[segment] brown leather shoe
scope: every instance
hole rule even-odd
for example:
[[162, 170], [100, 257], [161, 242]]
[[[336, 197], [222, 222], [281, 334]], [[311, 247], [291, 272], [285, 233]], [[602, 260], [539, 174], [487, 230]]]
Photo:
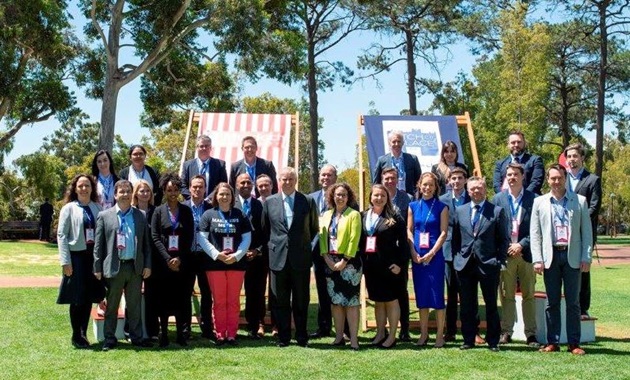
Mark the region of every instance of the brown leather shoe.
[[257, 335], [262, 338], [265, 334], [264, 325], [260, 324], [258, 329], [257, 331]]
[[556, 352], [560, 351], [560, 347], [556, 344], [548, 344], [543, 347], [539, 349], [539, 352], [547, 353], [552, 352]]
[[568, 348], [568, 352], [569, 352], [574, 355], [585, 355], [585, 351], [577, 345], [569, 345]]
[[511, 338], [510, 334], [506, 333], [502, 333], [499, 340], [499, 344], [507, 344], [512, 342], [512, 338]]
[[478, 345], [482, 345], [486, 343], [486, 340], [479, 335], [477, 334], [475, 337], [475, 344]]

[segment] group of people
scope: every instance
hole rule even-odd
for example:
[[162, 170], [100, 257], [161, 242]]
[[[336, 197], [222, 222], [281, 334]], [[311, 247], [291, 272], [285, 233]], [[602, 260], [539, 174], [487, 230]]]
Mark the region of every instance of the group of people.
[[[420, 335], [417, 346], [428, 346], [430, 309], [436, 310], [437, 331], [435, 349], [455, 340], [459, 316], [464, 350], [486, 342], [492, 352], [511, 340], [515, 318], [515, 293], [518, 285], [522, 293], [526, 343], [537, 348], [534, 290], [536, 273], [543, 274], [547, 292], [547, 344], [540, 349], [545, 352], [558, 351], [561, 327], [560, 304], [562, 285], [567, 307], [566, 325], [570, 353], [580, 354], [580, 318], [588, 315], [590, 299], [589, 269], [596, 221], [601, 201], [601, 180], [584, 169], [585, 150], [577, 143], [564, 149], [569, 171], [559, 164], [550, 165], [545, 174], [551, 191], [539, 197], [545, 176], [542, 158], [527, 153], [523, 133], [511, 132], [508, 137], [509, 156], [497, 162], [493, 180], [495, 196], [489, 201], [484, 177], [470, 176], [467, 168], [458, 158], [458, 147], [450, 140], [443, 145], [440, 162], [423, 174], [416, 156], [403, 152], [404, 135], [396, 130], [388, 135], [390, 152], [378, 159], [369, 196], [369, 208], [360, 213], [354, 191], [347, 183], [337, 183], [336, 167], [323, 165], [319, 173], [320, 190], [307, 195], [296, 190], [297, 172], [288, 166], [276, 173], [273, 163], [256, 156], [257, 142], [251, 135], [242, 140], [243, 159], [232, 164], [229, 182], [224, 161], [211, 157], [211, 140], [207, 135], [197, 138], [197, 158], [184, 162], [182, 176], [171, 173], [160, 176], [145, 163], [146, 150], [137, 144], [129, 150], [131, 165], [121, 170], [117, 178], [109, 152], [99, 151], [94, 157], [91, 175], [78, 175], [70, 183], [60, 215], [58, 234], [60, 257], [64, 273], [58, 303], [70, 304], [73, 346], [80, 348], [89, 347], [86, 334], [91, 304], [106, 297], [103, 351], [115, 348], [119, 301], [124, 291], [129, 335], [132, 345], [152, 346], [152, 339], [143, 339], [142, 322], [148, 336], [157, 338], [160, 346], [168, 345], [168, 317], [176, 316], [177, 343], [184, 346], [190, 337], [192, 310], [190, 299], [196, 282], [201, 294], [199, 325], [203, 336], [214, 339], [217, 345], [236, 345], [240, 305], [240, 290], [245, 284], [247, 335], [257, 340], [264, 336], [265, 296], [269, 276], [269, 306], [279, 348], [290, 345], [292, 318], [298, 346], [308, 346], [308, 340], [336, 334], [331, 344], [358, 350], [360, 284], [363, 277], [374, 308], [377, 329], [371, 345], [386, 349], [410, 340], [408, 278], [410, 262], [416, 305], [420, 311]], [[311, 268], [315, 277], [318, 300], [317, 330], [309, 335], [307, 329]], [[482, 290], [486, 311], [487, 330], [485, 340], [479, 335], [478, 286]], [[143, 282], [146, 318], [142, 321], [140, 305]], [[502, 315], [496, 304], [500, 294]]]

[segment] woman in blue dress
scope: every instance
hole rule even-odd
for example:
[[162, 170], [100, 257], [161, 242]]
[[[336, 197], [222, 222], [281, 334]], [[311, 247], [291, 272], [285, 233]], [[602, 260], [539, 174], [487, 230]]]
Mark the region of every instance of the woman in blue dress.
[[426, 346], [428, 339], [428, 329], [429, 309], [436, 309], [437, 329], [435, 348], [444, 347], [443, 330], [445, 319], [444, 287], [445, 281], [445, 263], [442, 250], [442, 246], [447, 236], [447, 232], [449, 215], [447, 206], [438, 200], [439, 190], [438, 177], [432, 173], [424, 173], [418, 183], [420, 199], [409, 204], [408, 213], [408, 230], [411, 249], [412, 265], [412, 272], [417, 306], [420, 311], [421, 335], [418, 341], [417, 346]]

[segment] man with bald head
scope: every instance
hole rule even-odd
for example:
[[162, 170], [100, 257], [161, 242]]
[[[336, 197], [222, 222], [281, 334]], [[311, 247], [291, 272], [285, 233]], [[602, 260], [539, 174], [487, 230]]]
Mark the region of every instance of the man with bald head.
[[291, 337], [291, 312], [295, 323], [295, 337], [298, 345], [304, 347], [308, 346], [307, 322], [309, 299], [310, 269], [312, 264], [311, 243], [318, 232], [318, 212], [316, 203], [312, 198], [296, 191], [297, 179], [297, 174], [294, 168], [286, 167], [280, 171], [279, 176], [281, 191], [268, 197], [263, 206], [263, 215], [262, 226], [264, 234], [268, 239], [269, 259], [269, 265], [271, 272], [271, 284], [272, 292], [276, 299], [274, 307], [277, 320], [278, 334], [278, 347], [285, 347], [289, 345]]

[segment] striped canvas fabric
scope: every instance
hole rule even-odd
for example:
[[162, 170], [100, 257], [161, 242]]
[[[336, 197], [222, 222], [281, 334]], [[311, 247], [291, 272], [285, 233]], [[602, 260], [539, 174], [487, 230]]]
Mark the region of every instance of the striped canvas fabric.
[[199, 113], [198, 135], [205, 134], [212, 138], [212, 156], [226, 161], [226, 167], [229, 175], [232, 163], [244, 157], [241, 148], [241, 141], [246, 136], [252, 136], [257, 140], [258, 146], [257, 156], [272, 161], [278, 172], [288, 164], [288, 155], [290, 147], [291, 115], [269, 114], [216, 113]]

